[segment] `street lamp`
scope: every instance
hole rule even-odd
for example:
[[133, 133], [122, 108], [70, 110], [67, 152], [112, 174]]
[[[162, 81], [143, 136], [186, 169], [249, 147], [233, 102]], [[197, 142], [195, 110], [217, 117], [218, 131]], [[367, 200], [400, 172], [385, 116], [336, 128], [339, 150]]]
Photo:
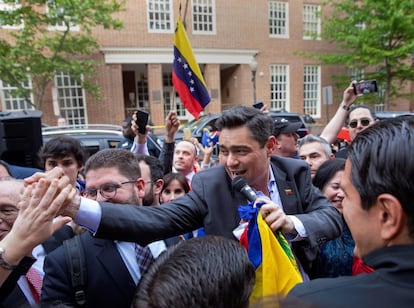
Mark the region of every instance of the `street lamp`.
[[249, 65], [251, 70], [252, 75], [252, 79], [251, 79], [253, 86], [253, 104], [257, 103], [256, 102], [256, 75], [258, 64], [256, 60], [254, 58], [250, 63]]

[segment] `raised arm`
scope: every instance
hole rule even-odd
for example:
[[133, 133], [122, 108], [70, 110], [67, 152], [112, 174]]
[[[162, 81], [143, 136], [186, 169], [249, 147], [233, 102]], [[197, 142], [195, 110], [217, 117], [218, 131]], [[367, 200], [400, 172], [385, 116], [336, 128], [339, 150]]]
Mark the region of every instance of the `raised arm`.
[[3, 283], [13, 270], [25, 256], [30, 255], [33, 248], [47, 239], [55, 232], [67, 223], [71, 221], [71, 218], [65, 217], [55, 220], [55, 218], [58, 214], [64, 201], [71, 195], [76, 193], [73, 187], [67, 183], [63, 189], [59, 191], [59, 183], [57, 179], [50, 181], [41, 178], [35, 185], [30, 185], [26, 187], [18, 206], [20, 210], [11, 230], [0, 243], [1, 258], [0, 275], [0, 285], [3, 285]]
[[323, 130], [320, 136], [326, 140], [329, 144], [333, 144], [336, 140], [337, 136], [341, 129], [345, 124], [351, 105], [355, 102], [358, 97], [354, 92], [353, 85], [356, 81], [352, 81], [348, 88], [346, 88], [343, 94], [343, 98], [335, 114]]

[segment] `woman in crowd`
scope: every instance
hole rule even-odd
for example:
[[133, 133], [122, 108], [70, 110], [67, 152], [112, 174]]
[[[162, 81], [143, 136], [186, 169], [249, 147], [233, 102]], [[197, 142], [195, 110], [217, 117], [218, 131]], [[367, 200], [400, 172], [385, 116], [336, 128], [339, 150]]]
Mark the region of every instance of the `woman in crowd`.
[[[317, 268], [315, 275], [317, 277], [332, 277], [343, 276], [352, 274], [353, 255], [354, 245], [354, 241], [345, 220], [343, 220], [343, 232], [341, 236], [334, 240], [328, 241], [320, 247], [320, 263]], [[320, 189], [325, 196], [338, 211], [342, 214], [342, 201], [344, 197], [344, 193], [340, 187], [340, 182], [344, 173], [345, 165], [345, 159], [339, 158], [334, 158], [323, 163], [318, 170], [313, 179], [313, 184]]]
[[190, 188], [186, 179], [181, 173], [168, 173], [163, 177], [164, 183], [161, 193], [160, 199], [160, 203], [165, 203], [176, 199], [184, 195], [189, 192]]

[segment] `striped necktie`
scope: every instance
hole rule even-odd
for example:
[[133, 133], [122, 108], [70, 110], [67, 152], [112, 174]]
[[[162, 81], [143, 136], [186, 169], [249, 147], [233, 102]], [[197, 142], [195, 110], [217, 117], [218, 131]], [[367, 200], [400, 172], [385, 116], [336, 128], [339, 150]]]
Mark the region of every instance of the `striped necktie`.
[[154, 258], [148, 246], [143, 247], [137, 244], [135, 244], [135, 252], [141, 275], [145, 273], [147, 269], [152, 263], [154, 260]]
[[31, 292], [36, 303], [40, 303], [40, 297], [43, 280], [40, 274], [34, 267], [30, 267], [30, 268], [26, 274], [26, 278]]

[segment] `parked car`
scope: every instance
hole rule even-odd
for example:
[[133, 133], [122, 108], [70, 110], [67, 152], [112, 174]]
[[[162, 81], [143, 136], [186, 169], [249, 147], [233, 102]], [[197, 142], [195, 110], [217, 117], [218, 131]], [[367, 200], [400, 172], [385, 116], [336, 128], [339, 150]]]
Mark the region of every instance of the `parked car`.
[[376, 118], [380, 120], [392, 118], [403, 116], [413, 116], [414, 114], [414, 113], [407, 111], [384, 111], [382, 112], [376, 112], [375, 114]]
[[[124, 139], [122, 132], [122, 126], [117, 125], [88, 124], [90, 125], [73, 125], [64, 127], [60, 126], [50, 126], [42, 128], [43, 144], [55, 136], [70, 136], [79, 140], [89, 156], [100, 150], [110, 148], [117, 148], [119, 143]], [[161, 150], [162, 144], [155, 135], [149, 134], [148, 137], [148, 148], [151, 149], [150, 154], [158, 157]]]

